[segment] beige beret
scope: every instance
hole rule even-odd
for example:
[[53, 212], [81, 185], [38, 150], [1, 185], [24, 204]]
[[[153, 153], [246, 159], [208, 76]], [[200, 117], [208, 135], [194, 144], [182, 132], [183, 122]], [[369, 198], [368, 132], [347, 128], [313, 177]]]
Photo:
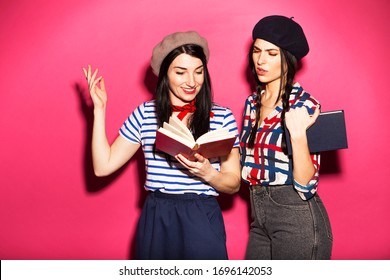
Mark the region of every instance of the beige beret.
[[180, 46], [187, 44], [194, 44], [198, 45], [202, 47], [207, 60], [208, 62], [209, 56], [209, 52], [207, 40], [199, 35], [196, 31], [189, 31], [187, 32], [178, 32], [168, 35], [159, 43], [154, 47], [151, 60], [151, 66], [154, 73], [158, 76], [159, 74], [161, 64], [165, 57], [174, 49]]

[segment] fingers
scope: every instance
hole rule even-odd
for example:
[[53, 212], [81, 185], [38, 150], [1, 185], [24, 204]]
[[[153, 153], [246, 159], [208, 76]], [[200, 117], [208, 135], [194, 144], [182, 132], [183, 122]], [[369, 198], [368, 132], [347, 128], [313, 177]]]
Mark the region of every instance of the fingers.
[[195, 160], [193, 161], [189, 160], [179, 153], [176, 157], [176, 158], [190, 173], [202, 179], [207, 181], [212, 175], [215, 170], [211, 165], [208, 159], [203, 157], [199, 154], [195, 154]]
[[91, 65], [87, 65], [89, 66], [87, 68], [89, 69], [84, 68], [84, 67], [82, 68], [85, 76], [88, 81], [90, 80]]
[[101, 77], [99, 78], [100, 82], [100, 86], [101, 90], [105, 91], [105, 86], [104, 79]]
[[101, 88], [104, 92], [105, 90], [105, 86], [103, 81], [102, 80], [102, 76], [101, 76], [98, 78], [96, 78], [99, 71], [97, 67], [93, 73], [92, 72], [92, 68], [90, 64], [89, 64], [87, 68], [87, 70], [84, 66], [82, 69], [87, 80], [88, 84], [88, 88], [90, 92], [94, 90], [98, 83], [102, 81], [102, 82], [100, 85]]
[[320, 112], [320, 111], [317, 107], [316, 109], [312, 115], [310, 115], [306, 107], [302, 105], [302, 107], [292, 109], [287, 112], [285, 116], [286, 120], [286, 125], [289, 130], [293, 130], [300, 131], [305, 130], [311, 126], [316, 120]]
[[180, 154], [179, 154], [174, 157], [184, 166], [188, 169], [190, 168], [191, 160], [190, 162], [187, 158]]
[[94, 81], [98, 72], [98, 68], [97, 68], [92, 75], [91, 80]]
[[313, 115], [311, 116], [314, 117], [316, 120], [317, 118], [320, 114], [321, 110], [320, 111], [320, 107], [317, 107], [315, 110]]
[[90, 80], [92, 79], [92, 80], [96, 77], [98, 72], [98, 68], [95, 70], [93, 74], [92, 73], [92, 69], [90, 64], [89, 64], [87, 69], [83, 67], [83, 69], [82, 67], [85, 76], [88, 82], [92, 81]]
[[105, 84], [102, 76], [97, 76], [99, 71], [97, 67], [92, 73], [92, 68], [90, 64], [86, 67], [82, 67], [83, 72], [86, 78], [88, 85], [88, 89], [90, 96], [91, 97], [95, 108], [103, 109], [106, 107], [107, 101], [107, 95], [105, 87]]
[[91, 77], [91, 66], [89, 63], [88, 67], [88, 71], [87, 80], [90, 81]]
[[[195, 154], [195, 159], [196, 160], [192, 161], [188, 159], [184, 156], [180, 154], [178, 154], [177, 156], [176, 154], [176, 159], [183, 165], [188, 169], [191, 170], [195, 171], [196, 170], [200, 170], [205, 163], [205, 158], [198, 154]], [[197, 160], [199, 159], [202, 159], [202, 161]]]
[[100, 75], [100, 77], [94, 80], [91, 81], [93, 81], [91, 85], [90, 86], [90, 90], [96, 87], [97, 86], [97, 82], [98, 84], [101, 80], [102, 78]]
[[312, 126], [316, 121], [317, 119], [320, 114], [320, 109], [321, 108], [317, 107], [314, 112], [310, 117], [310, 122], [308, 126], [308, 128]]

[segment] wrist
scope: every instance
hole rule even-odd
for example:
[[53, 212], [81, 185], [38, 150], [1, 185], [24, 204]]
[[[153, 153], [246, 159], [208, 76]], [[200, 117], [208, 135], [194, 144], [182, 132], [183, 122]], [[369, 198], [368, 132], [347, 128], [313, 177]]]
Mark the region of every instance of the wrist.
[[94, 111], [93, 111], [95, 116], [98, 115], [105, 114], [106, 109], [104, 108], [106, 107], [94, 107]]
[[214, 179], [219, 175], [219, 171], [215, 170], [217, 169], [212, 168], [212, 170], [205, 178], [205, 180], [206, 182], [211, 184]]

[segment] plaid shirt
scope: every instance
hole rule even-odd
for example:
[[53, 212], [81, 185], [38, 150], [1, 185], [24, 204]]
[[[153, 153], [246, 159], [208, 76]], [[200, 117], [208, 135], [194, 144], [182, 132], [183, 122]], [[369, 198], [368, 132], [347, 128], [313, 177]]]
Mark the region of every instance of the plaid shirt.
[[[254, 148], [248, 148], [247, 142], [252, 128], [255, 124], [256, 112], [256, 92], [246, 99], [244, 110], [243, 126], [240, 138], [242, 178], [251, 185], [261, 185], [265, 186], [280, 185], [293, 185], [298, 192], [302, 199], [306, 200], [312, 197], [315, 193], [317, 188], [319, 176], [320, 158], [320, 154], [311, 154], [311, 158], [316, 171], [310, 182], [306, 185], [302, 185], [295, 181], [293, 177], [292, 166], [292, 158], [283, 153], [281, 146], [282, 136], [281, 117], [282, 107], [278, 105], [261, 124], [257, 132]], [[290, 108], [295, 108], [305, 106], [308, 110], [310, 115], [314, 112], [315, 108], [319, 106], [319, 102], [302, 89], [303, 88], [296, 82], [290, 95]]]

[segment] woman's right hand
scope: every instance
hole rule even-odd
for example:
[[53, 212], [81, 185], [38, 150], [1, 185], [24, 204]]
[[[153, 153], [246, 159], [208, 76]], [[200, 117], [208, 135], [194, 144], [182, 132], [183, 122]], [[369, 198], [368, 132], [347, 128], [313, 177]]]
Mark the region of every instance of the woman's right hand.
[[92, 74], [91, 64], [90, 66], [89, 64], [87, 69], [83, 67], [83, 71], [87, 80], [88, 84], [88, 89], [94, 105], [95, 110], [96, 109], [104, 109], [106, 108], [107, 100], [107, 95], [105, 87], [104, 80], [101, 76], [97, 78], [98, 69], [96, 69]]

